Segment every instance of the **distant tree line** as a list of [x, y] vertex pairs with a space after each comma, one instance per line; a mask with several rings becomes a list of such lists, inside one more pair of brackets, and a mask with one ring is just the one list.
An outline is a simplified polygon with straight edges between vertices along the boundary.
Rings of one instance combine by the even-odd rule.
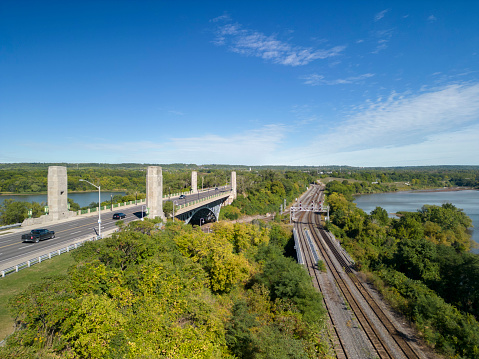
[[321, 174], [321, 178], [332, 177], [350, 179], [372, 183], [376, 182], [384, 184], [391, 184], [395, 182], [407, 183], [412, 189], [460, 186], [479, 188], [479, 167], [465, 166], [442, 166], [438, 167], [415, 167], [393, 168], [365, 169], [347, 168], [340, 171], [336, 170]]

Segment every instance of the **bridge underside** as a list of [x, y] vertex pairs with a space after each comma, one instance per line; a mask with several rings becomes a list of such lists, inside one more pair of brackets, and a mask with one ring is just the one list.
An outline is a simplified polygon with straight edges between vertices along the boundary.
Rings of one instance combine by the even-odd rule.
[[201, 224], [216, 222], [217, 220], [215, 213], [208, 208], [200, 208], [199, 210], [194, 213], [189, 221], [190, 224], [195, 225], [203, 225]]
[[207, 223], [215, 222], [219, 219], [220, 208], [227, 198], [228, 197], [224, 197], [211, 202], [205, 204], [196, 208], [186, 211], [175, 216], [177, 218], [184, 221], [186, 224], [190, 223], [193, 225], [201, 225]]

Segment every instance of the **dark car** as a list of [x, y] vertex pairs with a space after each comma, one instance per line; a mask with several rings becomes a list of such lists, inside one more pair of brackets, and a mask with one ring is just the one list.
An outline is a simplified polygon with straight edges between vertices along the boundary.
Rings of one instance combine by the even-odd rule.
[[116, 213], [114, 214], [113, 215], [113, 219], [122, 219], [126, 217], [127, 216], [123, 213]]
[[55, 232], [47, 229], [33, 229], [29, 234], [25, 234], [21, 237], [24, 243], [25, 242], [33, 242], [37, 243], [42, 240], [48, 239], [55, 238]]
[[184, 199], [187, 197], [185, 195], [181, 195], [180, 194], [179, 199]]

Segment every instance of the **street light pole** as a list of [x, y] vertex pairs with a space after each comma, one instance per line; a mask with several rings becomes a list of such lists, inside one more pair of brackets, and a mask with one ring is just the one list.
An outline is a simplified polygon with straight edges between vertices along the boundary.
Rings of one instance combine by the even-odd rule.
[[100, 186], [97, 186], [92, 183], [88, 181], [83, 179], [79, 179], [79, 181], [83, 181], [86, 182], [95, 187], [98, 188], [99, 194], [98, 214], [98, 228], [99, 226], [98, 233], [98, 237], [102, 238], [101, 237], [101, 193]]

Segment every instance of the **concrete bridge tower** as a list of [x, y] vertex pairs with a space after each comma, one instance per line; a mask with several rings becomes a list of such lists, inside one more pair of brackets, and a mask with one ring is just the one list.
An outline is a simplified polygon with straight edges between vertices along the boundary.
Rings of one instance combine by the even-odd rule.
[[196, 193], [198, 192], [197, 183], [197, 171], [192, 171], [191, 180], [191, 189], [192, 193]]
[[237, 172], [233, 171], [231, 173], [231, 193], [226, 202], [224, 203], [228, 205], [232, 203], [235, 198], [236, 200], [237, 196], [237, 192], [236, 177], [236, 173]]
[[233, 200], [237, 198], [237, 190], [236, 177], [236, 173], [237, 172], [233, 171], [231, 173], [231, 184]]
[[67, 168], [63, 166], [49, 166], [48, 171], [48, 198], [47, 200], [50, 220], [58, 220], [64, 218], [68, 216], [67, 184]]
[[149, 218], [154, 218], [159, 217], [166, 222], [166, 219], [164, 215], [162, 203], [163, 201], [163, 195], [162, 168], [158, 166], [148, 166], [147, 170], [146, 183], [146, 205], [149, 210]]

